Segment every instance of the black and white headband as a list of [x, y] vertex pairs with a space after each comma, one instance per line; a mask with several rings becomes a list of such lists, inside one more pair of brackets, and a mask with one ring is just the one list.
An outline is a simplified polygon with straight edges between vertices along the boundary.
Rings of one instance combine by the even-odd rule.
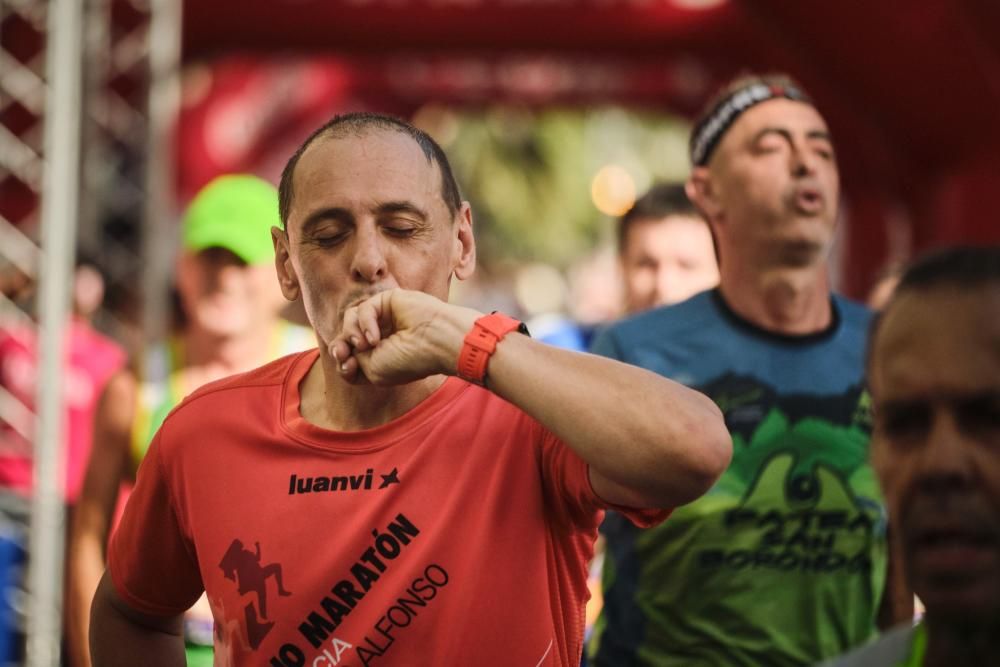
[[793, 85], [779, 85], [760, 83], [754, 83], [737, 90], [721, 101], [693, 131], [693, 138], [690, 145], [690, 154], [692, 165], [701, 166], [706, 164], [725, 133], [743, 112], [761, 102], [776, 98], [783, 98], [812, 104], [811, 99], [800, 89]]

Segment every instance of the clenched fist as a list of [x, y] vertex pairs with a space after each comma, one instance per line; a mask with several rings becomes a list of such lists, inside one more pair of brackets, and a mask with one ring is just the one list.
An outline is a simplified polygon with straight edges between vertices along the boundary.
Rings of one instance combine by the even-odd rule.
[[399, 385], [439, 374], [456, 375], [457, 361], [465, 336], [481, 313], [475, 310], [449, 304], [423, 292], [400, 289], [392, 289], [378, 293], [347, 309], [344, 315], [341, 332], [329, 345], [329, 351], [337, 362], [342, 378], [353, 383], [366, 381], [376, 385]]

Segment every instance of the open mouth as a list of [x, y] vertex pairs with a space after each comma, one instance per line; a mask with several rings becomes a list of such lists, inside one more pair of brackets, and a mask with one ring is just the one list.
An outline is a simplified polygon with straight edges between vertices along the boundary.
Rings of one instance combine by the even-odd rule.
[[794, 205], [796, 209], [803, 213], [810, 214], [816, 214], [823, 210], [824, 200], [822, 195], [819, 190], [811, 188], [801, 188], [796, 191], [794, 198]]

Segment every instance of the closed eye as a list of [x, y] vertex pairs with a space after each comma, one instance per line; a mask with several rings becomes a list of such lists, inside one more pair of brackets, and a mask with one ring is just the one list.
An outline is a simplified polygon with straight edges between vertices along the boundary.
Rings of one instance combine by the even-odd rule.
[[346, 232], [336, 234], [330, 235], [321, 235], [315, 236], [310, 239], [311, 242], [322, 247], [330, 247], [338, 245], [347, 239], [348, 233]]
[[416, 231], [416, 227], [392, 227], [388, 226], [383, 228], [387, 234], [395, 237], [406, 238], [414, 235]]
[[920, 436], [929, 429], [931, 418], [929, 406], [923, 406], [912, 404], [900, 404], [898, 405], [886, 405], [876, 413], [876, 428], [884, 434], [889, 440], [909, 440]]
[[980, 435], [1000, 431], [1000, 396], [994, 395], [988, 395], [974, 397], [967, 400], [956, 401], [956, 414], [960, 428], [969, 435]]
[[773, 140], [758, 144], [756, 148], [758, 153], [765, 154], [775, 153], [783, 149], [783, 145], [779, 142]]
[[828, 132], [823, 130], [815, 130], [808, 133], [807, 138], [815, 153], [825, 160], [833, 160], [835, 157], [835, 152], [832, 140]]
[[755, 152], [762, 154], [767, 154], [779, 152], [792, 143], [792, 138], [789, 132], [783, 128], [767, 127], [758, 132], [753, 138], [751, 144]]
[[833, 150], [827, 147], [818, 147], [814, 148], [814, 152], [823, 159], [829, 161], [834, 158], [834, 154]]

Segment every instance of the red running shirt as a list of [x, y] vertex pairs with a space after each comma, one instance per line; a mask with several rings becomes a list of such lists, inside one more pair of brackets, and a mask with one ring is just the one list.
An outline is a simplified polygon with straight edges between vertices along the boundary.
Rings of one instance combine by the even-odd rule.
[[[216, 621], [216, 665], [301, 665], [316, 667], [379, 665], [434, 666], [579, 665], [587, 594], [586, 569], [604, 506], [590, 485], [586, 463], [521, 410], [485, 390], [452, 377], [410, 412], [379, 428], [357, 432], [330, 432], [306, 422], [299, 413], [299, 384], [319, 354], [312, 350], [204, 387], [182, 403], [165, 421], [139, 470], [137, 484], [110, 547], [109, 569], [118, 594], [135, 609], [156, 615], [182, 612], [206, 589]], [[664, 519], [666, 512], [622, 510], [644, 527]]]

